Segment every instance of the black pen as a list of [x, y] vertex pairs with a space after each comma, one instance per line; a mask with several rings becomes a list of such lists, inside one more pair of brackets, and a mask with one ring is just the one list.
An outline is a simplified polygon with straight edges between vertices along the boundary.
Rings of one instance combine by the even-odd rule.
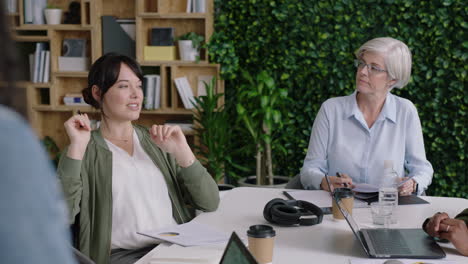
[[[341, 178], [341, 175], [338, 171], [336, 174], [337, 177]], [[347, 184], [345, 183], [343, 183], [344, 187], [347, 187]]]

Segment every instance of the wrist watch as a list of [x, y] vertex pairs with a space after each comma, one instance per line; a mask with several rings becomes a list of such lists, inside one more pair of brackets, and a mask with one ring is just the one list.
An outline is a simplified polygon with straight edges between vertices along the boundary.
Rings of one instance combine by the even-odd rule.
[[417, 195], [418, 191], [418, 186], [419, 188], [418, 182], [413, 179], [411, 180], [414, 182], [413, 187], [413, 193], [416, 193]]

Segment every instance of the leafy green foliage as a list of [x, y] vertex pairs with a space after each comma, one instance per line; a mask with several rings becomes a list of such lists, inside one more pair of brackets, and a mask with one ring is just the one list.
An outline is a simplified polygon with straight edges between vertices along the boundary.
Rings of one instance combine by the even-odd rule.
[[[273, 143], [273, 160], [277, 164], [276, 171], [283, 175], [294, 175], [299, 172], [307, 150], [311, 127], [321, 104], [329, 97], [348, 95], [355, 89], [355, 70], [353, 66], [353, 52], [366, 41], [375, 37], [388, 36], [400, 39], [408, 45], [413, 54], [413, 68], [412, 79], [406, 88], [393, 92], [409, 99], [417, 106], [422, 124], [427, 156], [433, 165], [435, 173], [427, 194], [468, 197], [467, 150], [467, 135], [468, 93], [466, 88], [468, 47], [467, 37], [468, 27], [467, 17], [468, 7], [463, 0], [425, 1], [403, 0], [343, 0], [321, 1], [299, 0], [215, 0], [215, 33], [208, 46], [215, 48], [211, 60], [223, 64], [223, 76], [226, 80], [226, 108], [233, 121], [237, 114], [234, 106], [239, 103], [241, 90], [241, 70], [252, 72], [263, 70], [274, 74], [276, 85], [286, 89], [293, 102], [289, 104], [284, 126], [275, 132]], [[247, 154], [235, 156], [236, 160], [251, 168], [255, 167]], [[246, 132], [238, 131], [238, 146], [245, 145]], [[286, 153], [274, 150], [279, 146], [285, 147]]]
[[206, 96], [195, 97], [196, 107], [194, 113], [194, 119], [196, 123], [196, 135], [200, 140], [200, 145], [195, 146], [196, 152], [201, 158], [202, 162], [210, 173], [214, 178], [216, 182], [223, 181], [225, 174], [229, 175], [229, 171], [225, 173], [225, 166], [229, 165], [238, 169], [245, 171], [245, 168], [234, 163], [231, 157], [231, 144], [232, 140], [229, 131], [230, 123], [228, 115], [223, 106], [218, 107], [218, 102], [224, 94], [220, 93], [216, 94], [214, 90], [216, 85], [216, 78], [213, 78], [210, 83], [205, 83], [207, 94]]
[[256, 76], [252, 76], [246, 71], [242, 71], [243, 83], [240, 87], [239, 95], [240, 101], [236, 104], [238, 119], [250, 134], [252, 139], [252, 144], [256, 145], [257, 173], [257, 184], [266, 184], [266, 176], [268, 176], [270, 185], [273, 184], [273, 166], [271, 158], [271, 148], [274, 130], [282, 127], [285, 117], [281, 116], [288, 98], [286, 89], [278, 88], [275, 84], [274, 79], [265, 71], [259, 72]]
[[201, 47], [204, 40], [204, 37], [195, 33], [196, 32], [190, 32], [176, 38], [176, 41], [181, 40], [191, 40], [192, 42], [192, 47], [195, 49], [200, 50]]

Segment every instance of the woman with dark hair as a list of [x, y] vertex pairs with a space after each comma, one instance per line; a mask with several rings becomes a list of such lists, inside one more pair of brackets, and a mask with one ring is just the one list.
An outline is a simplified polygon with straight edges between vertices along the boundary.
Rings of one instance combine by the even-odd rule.
[[149, 129], [131, 123], [139, 118], [143, 100], [142, 81], [143, 76], [139, 65], [131, 58], [113, 53], [102, 56], [91, 67], [88, 77], [88, 87], [83, 90], [83, 95], [87, 103], [101, 110], [101, 127], [97, 130], [91, 131], [90, 122], [86, 114], [75, 115], [65, 122], [66, 131], [70, 139], [70, 145], [64, 152], [58, 166], [58, 173], [62, 182], [70, 211], [70, 221], [79, 223], [79, 249], [98, 263], [133, 263], [152, 249], [158, 241], [136, 234], [137, 231], [156, 229], [189, 221], [194, 217], [194, 210], [214, 211], [220, 202], [217, 185], [207, 171], [194, 156], [179, 126], [154, 125]]

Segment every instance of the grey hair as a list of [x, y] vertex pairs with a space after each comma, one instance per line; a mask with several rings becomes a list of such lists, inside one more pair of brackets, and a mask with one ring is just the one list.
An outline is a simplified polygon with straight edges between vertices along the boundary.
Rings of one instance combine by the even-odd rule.
[[381, 54], [384, 58], [385, 67], [391, 79], [396, 80], [395, 84], [389, 89], [398, 88], [403, 88], [409, 82], [411, 74], [412, 60], [412, 56], [410, 51], [406, 44], [399, 40], [389, 37], [383, 37], [379, 38], [375, 38], [364, 43], [355, 53], [355, 54], [358, 59], [362, 57], [365, 52], [372, 52]]

